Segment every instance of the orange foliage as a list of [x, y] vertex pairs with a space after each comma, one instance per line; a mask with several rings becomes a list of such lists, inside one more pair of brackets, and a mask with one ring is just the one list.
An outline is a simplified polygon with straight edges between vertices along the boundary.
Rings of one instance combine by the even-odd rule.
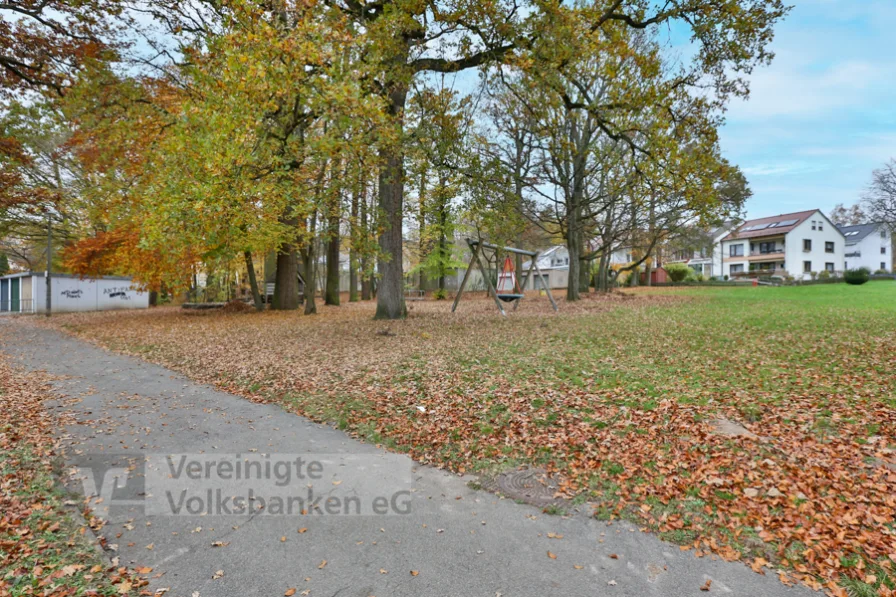
[[147, 290], [160, 290], [164, 284], [170, 291], [190, 287], [189, 272], [193, 269], [186, 265], [195, 262], [192, 255], [178, 255], [173, 253], [147, 249], [140, 246], [140, 232], [133, 228], [121, 228], [111, 231], [99, 232], [93, 237], [82, 239], [64, 250], [64, 264], [72, 273], [87, 277], [118, 274], [133, 276], [135, 283]]

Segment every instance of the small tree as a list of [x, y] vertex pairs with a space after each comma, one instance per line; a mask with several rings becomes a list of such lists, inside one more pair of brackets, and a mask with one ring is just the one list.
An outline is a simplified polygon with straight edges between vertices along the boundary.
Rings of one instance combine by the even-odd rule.
[[673, 282], [678, 283], [684, 281], [693, 270], [683, 263], [674, 263], [664, 267], [669, 277]]

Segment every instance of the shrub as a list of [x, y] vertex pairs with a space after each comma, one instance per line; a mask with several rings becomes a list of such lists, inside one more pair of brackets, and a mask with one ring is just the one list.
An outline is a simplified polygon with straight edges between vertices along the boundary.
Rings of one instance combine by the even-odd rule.
[[870, 269], [863, 267], [862, 268], [846, 270], [844, 278], [847, 283], [853, 285], [861, 285], [869, 281], [870, 275]]
[[694, 274], [693, 269], [682, 263], [674, 263], [676, 264], [671, 264], [665, 267], [666, 272], [671, 280], [676, 283], [684, 281], [688, 276], [690, 274]]
[[706, 280], [705, 276], [701, 273], [697, 273], [695, 279], [698, 282], [705, 282]]
[[819, 274], [819, 272], [815, 271], [811, 271], [810, 274], [810, 276], [812, 280], [816, 280]]
[[727, 281], [729, 280], [729, 276], [728, 275], [724, 275], [723, 277], [724, 281], [728, 282]]
[[884, 269], [879, 269], [874, 272], [875, 275], [886, 275], [890, 273], [886, 270]]
[[434, 291], [432, 297], [433, 295], [434, 300], [443, 300], [447, 299], [447, 292], [445, 289], [439, 288]]
[[824, 270], [818, 273], [818, 279], [821, 280], [827, 280], [831, 278], [831, 274], [828, 270]]

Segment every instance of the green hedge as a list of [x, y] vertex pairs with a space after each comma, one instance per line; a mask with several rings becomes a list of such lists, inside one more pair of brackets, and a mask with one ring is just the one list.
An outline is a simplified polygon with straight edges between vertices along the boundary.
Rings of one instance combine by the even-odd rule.
[[863, 267], [861, 268], [847, 270], [844, 275], [845, 280], [848, 284], [855, 285], [862, 285], [869, 281], [870, 277], [870, 269]]

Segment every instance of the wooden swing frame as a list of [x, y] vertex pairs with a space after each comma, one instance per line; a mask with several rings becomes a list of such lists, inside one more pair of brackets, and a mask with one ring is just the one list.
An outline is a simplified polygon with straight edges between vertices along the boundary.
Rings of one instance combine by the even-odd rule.
[[[507, 314], [489, 275], [480, 258], [480, 251], [490, 250], [495, 253], [502, 252], [522, 255], [530, 257], [530, 265], [525, 278], [527, 285], [534, 271], [537, 275], [536, 280], [541, 283], [542, 288], [546, 293], [555, 312], [558, 311], [558, 307], [551, 293], [537, 264], [538, 253], [510, 247], [503, 247], [471, 239], [466, 239], [472, 255], [469, 265], [465, 273], [460, 287], [455, 298], [451, 312], [455, 312], [469, 279], [474, 263], [478, 266], [488, 289], [501, 315], [506, 317]], [[521, 297], [512, 301], [514, 311], [518, 308]]]

